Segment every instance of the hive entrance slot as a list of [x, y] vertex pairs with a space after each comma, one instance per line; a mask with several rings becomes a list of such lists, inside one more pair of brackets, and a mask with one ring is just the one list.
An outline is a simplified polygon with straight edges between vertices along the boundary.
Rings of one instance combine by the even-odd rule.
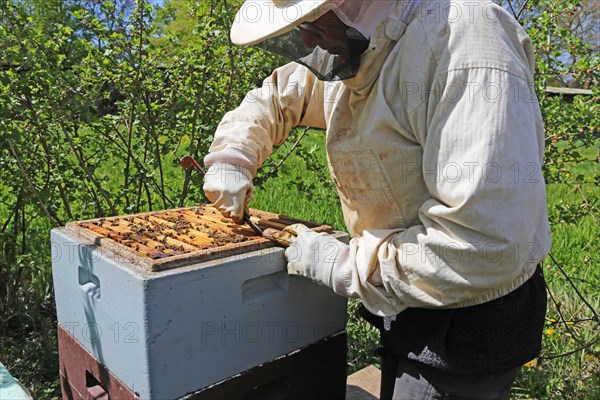
[[291, 393], [291, 382], [289, 377], [285, 376], [268, 383], [257, 387], [250, 391], [244, 396], [244, 400], [285, 400], [290, 399]]
[[102, 385], [95, 377], [91, 372], [86, 370], [86, 375], [85, 373], [87, 391], [91, 398], [95, 400], [110, 400], [107, 392], [102, 386]]

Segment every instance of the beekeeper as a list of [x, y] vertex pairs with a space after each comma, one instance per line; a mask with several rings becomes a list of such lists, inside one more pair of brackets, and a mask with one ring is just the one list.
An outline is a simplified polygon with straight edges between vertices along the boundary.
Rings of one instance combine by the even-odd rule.
[[250, 91], [240, 106], [223, 117], [204, 163], [209, 167], [204, 187], [207, 197], [226, 215], [240, 222], [252, 195], [254, 173], [297, 125], [325, 128], [329, 171], [338, 191], [351, 241], [345, 246], [327, 234], [318, 234], [301, 225], [264, 234], [290, 243], [286, 251], [289, 273], [304, 276], [333, 289], [337, 294], [362, 300], [362, 316], [381, 330], [382, 399], [505, 399], [522, 364], [539, 355], [546, 303], [545, 285], [539, 264], [551, 248], [545, 197], [545, 185], [541, 170], [544, 142], [542, 116], [533, 89], [534, 56], [531, 41], [518, 23], [508, 13], [490, 1], [247, 0], [240, 9], [230, 32], [234, 44], [257, 45], [294, 61], [275, 70], [260, 88]]

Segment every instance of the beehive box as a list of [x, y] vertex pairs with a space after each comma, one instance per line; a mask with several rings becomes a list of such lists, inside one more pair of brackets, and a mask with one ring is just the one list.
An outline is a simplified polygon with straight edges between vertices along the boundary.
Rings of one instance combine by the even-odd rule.
[[[184, 396], [179, 400], [253, 400], [276, 399], [296, 400], [315, 399], [345, 400], [346, 384], [346, 350], [347, 334], [343, 332], [328, 337], [317, 342], [255, 367], [215, 384]], [[63, 400], [109, 399], [126, 400], [140, 400], [140, 397], [136, 395], [128, 388], [109, 370], [97, 360], [58, 323], [58, 345], [60, 356], [60, 376]]]
[[[177, 398], [344, 330], [346, 321], [346, 301], [327, 288], [316, 285], [305, 279], [287, 276], [284, 250], [266, 239], [257, 236], [247, 227], [234, 225], [209, 206], [189, 208], [77, 222], [52, 231], [53, 271], [58, 320], [87, 350], [142, 399], [166, 399]], [[252, 210], [253, 221], [263, 228], [269, 227], [282, 228], [299, 220]], [[326, 226], [308, 225], [317, 230], [331, 230]], [[347, 237], [338, 233], [342, 241]]]

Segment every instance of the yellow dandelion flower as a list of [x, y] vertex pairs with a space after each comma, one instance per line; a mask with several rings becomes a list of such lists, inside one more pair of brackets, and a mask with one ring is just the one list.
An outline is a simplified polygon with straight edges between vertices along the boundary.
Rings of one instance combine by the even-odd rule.
[[590, 362], [595, 362], [599, 359], [594, 355], [589, 354], [589, 355], [586, 356], [586, 359]]
[[546, 329], [545, 332], [548, 335], [552, 335], [556, 332], [552, 329]]
[[524, 364], [525, 367], [531, 368], [537, 365], [537, 359], [534, 359]]
[[566, 325], [574, 325], [574, 322], [572, 321], [566, 321]]
[[558, 321], [556, 320], [557, 319], [551, 318], [547, 320], [551, 323], [555, 323]]

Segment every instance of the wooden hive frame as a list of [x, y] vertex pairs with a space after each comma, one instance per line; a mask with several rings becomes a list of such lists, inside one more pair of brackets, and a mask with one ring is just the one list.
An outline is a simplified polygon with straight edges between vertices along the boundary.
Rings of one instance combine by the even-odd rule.
[[[66, 228], [83, 240], [90, 242], [104, 250], [117, 254], [120, 258], [151, 272], [159, 271], [246, 253], [277, 246], [274, 242], [257, 235], [246, 225], [237, 225], [222, 216], [220, 212], [211, 206], [201, 205], [199, 206], [80, 221], [67, 223]], [[292, 224], [301, 223], [318, 232], [333, 232], [331, 227], [259, 210], [250, 210], [251, 220], [262, 229], [271, 228], [280, 230]]]

